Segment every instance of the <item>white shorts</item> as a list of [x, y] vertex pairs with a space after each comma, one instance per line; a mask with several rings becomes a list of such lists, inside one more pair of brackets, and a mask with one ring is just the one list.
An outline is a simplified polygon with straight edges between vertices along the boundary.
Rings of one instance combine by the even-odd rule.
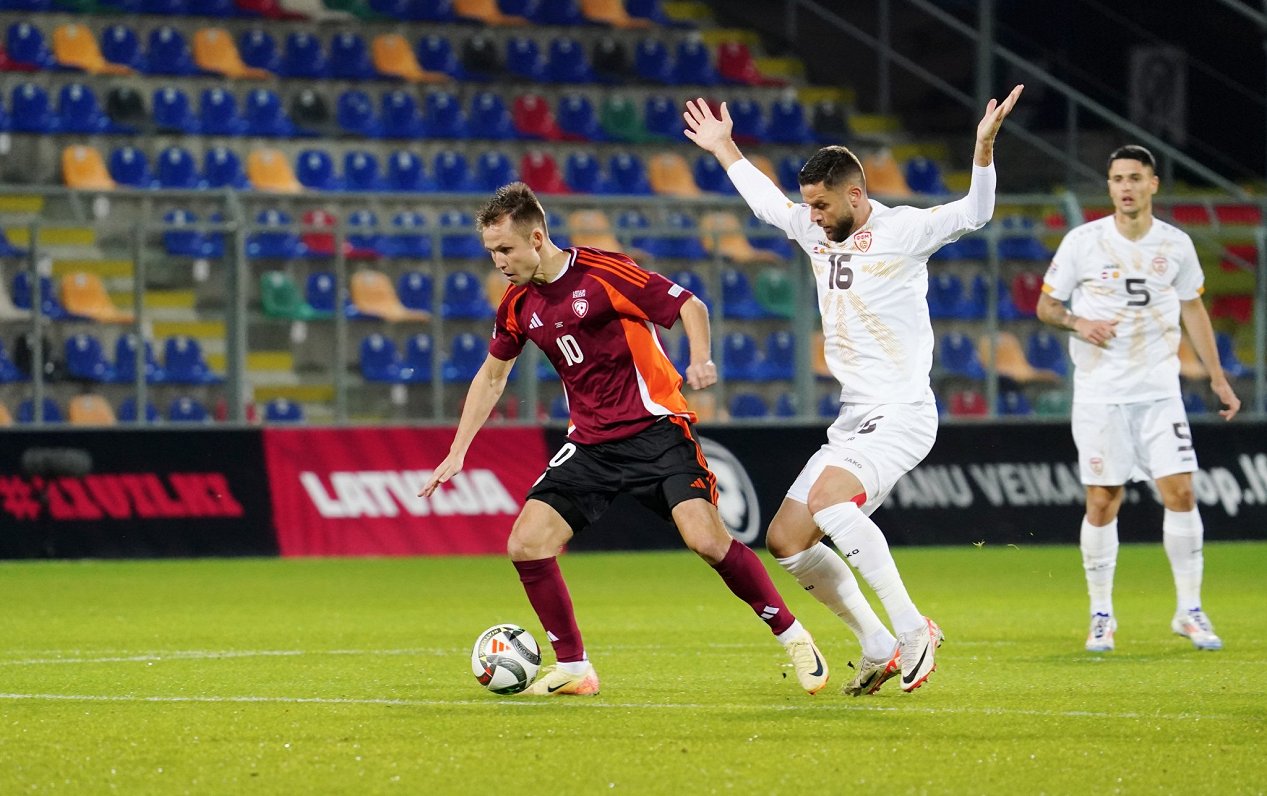
[[1086, 485], [1119, 486], [1130, 481], [1152, 480], [1173, 474], [1196, 471], [1198, 466], [1185, 409], [1179, 397], [1122, 404], [1074, 403], [1072, 409], [1072, 432], [1077, 447], [1082, 482]]
[[811, 457], [787, 492], [788, 499], [807, 504], [810, 488], [828, 466], [835, 466], [854, 474], [862, 484], [867, 499], [861, 509], [868, 515], [881, 505], [899, 479], [922, 461], [930, 451], [936, 438], [939, 418], [931, 391], [926, 401], [914, 404], [844, 404], [837, 419], [827, 430], [828, 441]]

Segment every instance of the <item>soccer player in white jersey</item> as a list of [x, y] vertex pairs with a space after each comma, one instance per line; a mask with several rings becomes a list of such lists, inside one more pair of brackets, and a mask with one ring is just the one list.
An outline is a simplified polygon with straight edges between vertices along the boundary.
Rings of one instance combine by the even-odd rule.
[[[767, 532], [768, 548], [805, 589], [835, 612], [857, 636], [863, 649], [858, 673], [844, 690], [854, 696], [873, 693], [900, 670], [903, 691], [913, 691], [925, 682], [935, 668], [935, 652], [944, 637], [939, 627], [916, 608], [899, 574], [883, 533], [870, 517], [899, 479], [925, 457], [935, 441], [938, 417], [930, 382], [933, 336], [927, 303], [927, 258], [941, 246], [985, 225], [994, 211], [995, 177], [992, 146], [1002, 122], [1014, 106], [1023, 88], [1017, 85], [1001, 103], [991, 99], [977, 129], [971, 187], [965, 198], [933, 208], [888, 207], [868, 197], [865, 176], [857, 157], [843, 146], [828, 146], [815, 153], [798, 173], [804, 203], [794, 203], [740, 153], [731, 136], [732, 122], [725, 102], [719, 119], [702, 99], [685, 104], [686, 136], [716, 157], [756, 215], [796, 240], [809, 256], [817, 287], [828, 366], [841, 385], [841, 411], [828, 431], [828, 442], [812, 457], [795, 480]], [[859, 573], [884, 605], [896, 638], [871, 609], [848, 565], [822, 542], [825, 533]]]
[[1190, 236], [1152, 215], [1152, 198], [1160, 186], [1151, 152], [1132, 144], [1109, 155], [1107, 184], [1114, 214], [1073, 228], [1063, 239], [1048, 270], [1037, 311], [1042, 322], [1073, 332], [1069, 348], [1075, 368], [1072, 426], [1086, 498], [1086, 513], [1081, 526], [1080, 543], [1090, 600], [1091, 623], [1085, 649], [1097, 652], [1113, 651], [1116, 625], [1111, 598], [1118, 548], [1117, 518], [1127, 480], [1154, 479], [1164, 505], [1163, 544], [1171, 565], [1178, 596], [1172, 631], [1189, 638], [1198, 649], [1217, 650], [1223, 647], [1201, 605], [1203, 525], [1194, 501], [1192, 474], [1198, 466], [1179, 384], [1180, 319], [1211, 379], [1210, 385], [1225, 407], [1219, 414], [1230, 421], [1241, 405], [1221, 368], [1211, 324], [1202, 300], [1203, 274]]

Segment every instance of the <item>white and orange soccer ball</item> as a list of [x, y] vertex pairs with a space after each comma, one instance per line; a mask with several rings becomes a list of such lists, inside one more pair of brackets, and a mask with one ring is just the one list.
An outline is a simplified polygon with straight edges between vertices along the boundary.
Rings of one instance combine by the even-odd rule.
[[521, 692], [529, 686], [538, 673], [541, 658], [539, 646], [531, 634], [523, 628], [512, 624], [498, 624], [480, 634], [472, 651], [471, 661], [472, 671], [478, 682], [488, 690], [496, 694], [513, 694]]

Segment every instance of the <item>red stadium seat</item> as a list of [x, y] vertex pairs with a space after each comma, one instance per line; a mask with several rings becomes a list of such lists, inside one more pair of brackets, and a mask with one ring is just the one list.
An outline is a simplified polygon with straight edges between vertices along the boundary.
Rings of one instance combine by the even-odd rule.
[[519, 171], [524, 182], [536, 192], [550, 194], [566, 194], [571, 192], [556, 161], [550, 154], [539, 151], [531, 151], [524, 154], [521, 160]]
[[545, 140], [562, 140], [563, 134], [558, 126], [553, 112], [548, 102], [542, 95], [530, 93], [516, 97], [512, 111], [512, 121], [517, 132], [527, 138]]
[[779, 86], [786, 85], [786, 81], [762, 75], [756, 65], [748, 46], [742, 42], [730, 41], [721, 43], [718, 47], [718, 71], [724, 82], [754, 86]]
[[1252, 272], [1255, 268], [1258, 261], [1258, 252], [1255, 244], [1229, 244], [1225, 248], [1220, 264], [1222, 271], [1236, 273], [1248, 270]]
[[981, 417], [988, 414], [988, 405], [984, 395], [977, 390], [967, 390], [953, 393], [950, 402], [950, 415], [961, 417]]
[[1015, 307], [1024, 317], [1035, 317], [1037, 304], [1042, 293], [1043, 276], [1034, 272], [1021, 272], [1014, 278], [1011, 286], [1012, 300]]
[[1215, 215], [1220, 224], [1237, 225], [1261, 225], [1263, 221], [1263, 212], [1260, 206], [1243, 203], [1239, 204], [1221, 204], [1215, 206]]
[[1181, 225], [1207, 225], [1211, 223], [1211, 213], [1204, 204], [1194, 203], [1174, 204], [1171, 208], [1171, 217], [1174, 223]]

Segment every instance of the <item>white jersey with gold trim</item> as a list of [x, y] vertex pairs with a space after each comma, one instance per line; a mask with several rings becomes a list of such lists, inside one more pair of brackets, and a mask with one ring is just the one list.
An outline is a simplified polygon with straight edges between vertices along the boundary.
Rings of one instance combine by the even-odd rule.
[[1117, 320], [1116, 336], [1104, 346], [1096, 346], [1070, 335], [1070, 355], [1075, 366], [1074, 401], [1116, 404], [1179, 397], [1180, 302], [1198, 297], [1203, 289], [1203, 274], [1190, 236], [1174, 226], [1155, 217], [1148, 232], [1139, 241], [1131, 241], [1119, 233], [1112, 215], [1080, 225], [1065, 234], [1044, 279], [1044, 291], [1059, 301], [1070, 301], [1073, 314], [1092, 320]]

